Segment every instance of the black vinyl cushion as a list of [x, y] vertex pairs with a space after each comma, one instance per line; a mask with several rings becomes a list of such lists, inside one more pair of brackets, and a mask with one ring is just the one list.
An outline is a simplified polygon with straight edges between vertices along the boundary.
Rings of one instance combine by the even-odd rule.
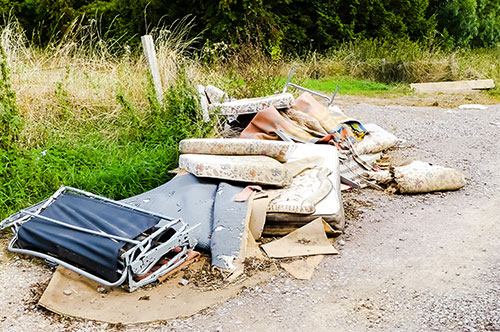
[[[81, 266], [98, 276], [110, 282], [116, 282], [120, 276], [117, 272], [117, 262], [120, 249], [127, 243], [71, 229], [40, 218], [35, 217], [20, 226], [18, 233], [18, 244], [21, 248], [44, 253], [49, 253], [64, 261]], [[73, 225], [92, 230], [102, 231], [106, 233], [130, 239], [135, 239], [138, 235], [156, 225], [161, 218], [108, 203], [74, 193], [66, 192], [44, 210], [40, 215], [51, 218]]]

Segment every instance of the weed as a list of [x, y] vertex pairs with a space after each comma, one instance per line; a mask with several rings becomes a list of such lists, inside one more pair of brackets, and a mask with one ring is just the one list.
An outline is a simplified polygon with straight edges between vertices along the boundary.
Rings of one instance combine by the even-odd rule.
[[0, 150], [9, 150], [13, 149], [13, 145], [17, 140], [23, 124], [23, 120], [19, 114], [16, 104], [16, 95], [11, 86], [10, 79], [9, 70], [7, 62], [7, 55], [2, 45], [0, 43]]

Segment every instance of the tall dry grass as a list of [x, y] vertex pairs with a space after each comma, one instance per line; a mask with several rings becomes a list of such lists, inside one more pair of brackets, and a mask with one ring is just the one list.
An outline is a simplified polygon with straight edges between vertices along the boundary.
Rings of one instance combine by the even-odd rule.
[[295, 67], [298, 76], [316, 79], [328, 77], [348, 77], [388, 83], [408, 83], [446, 81], [469, 79], [491, 78], [500, 83], [500, 45], [487, 49], [469, 50], [461, 49], [450, 51], [444, 51], [437, 45], [430, 42], [413, 42], [406, 40], [392, 42], [374, 39], [345, 43], [325, 54], [319, 54], [313, 51], [302, 60], [295, 59], [291, 61]]
[[[96, 18], [85, 25], [82, 20], [74, 22], [57, 42], [53, 41], [43, 48], [30, 43], [23, 30], [14, 19], [1, 29], [0, 40], [6, 51], [19, 110], [25, 121], [21, 142], [23, 146], [34, 147], [44, 145], [56, 129], [61, 135], [75, 133], [88, 127], [98, 128], [104, 136], [112, 139], [120, 136], [119, 120], [124, 110], [124, 103], [133, 109], [134, 117], [141, 122], [150, 112], [149, 80], [148, 71], [140, 45], [131, 46], [126, 39], [109, 39]], [[217, 85], [235, 97], [251, 97], [278, 92], [291, 67], [296, 67], [295, 78], [353, 78], [393, 83], [427, 82], [432, 81], [484, 78], [491, 78], [500, 82], [500, 46], [486, 50], [444, 52], [436, 45], [408, 41], [392, 42], [377, 40], [366, 40], [355, 43], [346, 43], [325, 54], [311, 52], [302, 58], [293, 57], [273, 60], [265, 52], [263, 47], [246, 42], [236, 51], [223, 43], [207, 45], [200, 50], [193, 47], [199, 39], [189, 37], [193, 22], [193, 18], [185, 18], [168, 27], [157, 28], [151, 31], [155, 41], [163, 88], [167, 89], [175, 83], [181, 72], [194, 87], [197, 83]]]
[[[146, 91], [149, 84], [148, 69], [139, 46], [133, 48], [122, 40], [106, 39], [106, 34], [102, 33], [97, 21], [93, 20], [85, 25], [80, 21], [74, 21], [59, 41], [51, 43], [43, 48], [38, 47], [28, 41], [22, 29], [16, 21], [12, 21], [1, 29], [1, 41], [6, 51], [13, 87], [17, 95], [18, 108], [26, 123], [22, 139], [23, 145], [32, 147], [43, 145], [49, 136], [49, 131], [56, 128], [62, 132], [73, 133], [78, 131], [78, 127], [87, 124], [99, 125], [106, 136], [112, 137], [118, 135], [115, 124], [123, 108], [119, 96], [133, 106], [135, 114], [141, 120], [149, 111], [149, 100]], [[186, 37], [192, 22], [188, 20], [182, 20], [172, 26], [151, 31], [155, 39], [162, 84], [165, 90], [172, 86], [182, 70], [190, 81], [200, 81], [200, 66], [188, 56], [193, 40]]]

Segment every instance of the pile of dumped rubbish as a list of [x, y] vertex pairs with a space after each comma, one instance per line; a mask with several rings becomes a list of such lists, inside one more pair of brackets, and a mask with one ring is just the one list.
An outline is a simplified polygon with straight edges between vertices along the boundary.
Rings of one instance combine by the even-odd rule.
[[[375, 124], [365, 124], [345, 114], [333, 103], [334, 99], [290, 83], [291, 74], [282, 93], [267, 97], [235, 100], [214, 86], [199, 87], [202, 110], [205, 119], [215, 116], [225, 118], [224, 138], [190, 139], [181, 141], [178, 173], [172, 180], [152, 190], [121, 201], [114, 201], [74, 188], [62, 187], [50, 198], [11, 216], [1, 223], [2, 228], [11, 227], [14, 235], [8, 250], [40, 257], [59, 266], [39, 303], [52, 311], [68, 315], [111, 322], [142, 322], [187, 316], [237, 293], [242, 288], [254, 285], [276, 272], [276, 259], [300, 257], [282, 262], [281, 267], [298, 279], [309, 279], [324, 255], [337, 253], [329, 238], [342, 234], [345, 224], [341, 190], [369, 187], [403, 193], [415, 193], [458, 189], [466, 184], [461, 172], [418, 161], [394, 168], [381, 152], [398, 146], [398, 138]], [[298, 98], [287, 92], [289, 86], [304, 91]], [[204, 284], [217, 283], [217, 287], [199, 287]], [[314, 96], [325, 100], [326, 106], [319, 102]]]

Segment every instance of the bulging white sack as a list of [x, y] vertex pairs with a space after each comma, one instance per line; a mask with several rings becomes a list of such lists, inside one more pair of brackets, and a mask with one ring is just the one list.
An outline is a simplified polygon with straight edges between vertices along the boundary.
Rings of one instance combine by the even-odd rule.
[[466, 183], [463, 173], [454, 169], [432, 165], [426, 162], [419, 161], [415, 161], [408, 165], [394, 168], [394, 177], [399, 187], [400, 193], [422, 193], [436, 191], [455, 190], [463, 187]]

